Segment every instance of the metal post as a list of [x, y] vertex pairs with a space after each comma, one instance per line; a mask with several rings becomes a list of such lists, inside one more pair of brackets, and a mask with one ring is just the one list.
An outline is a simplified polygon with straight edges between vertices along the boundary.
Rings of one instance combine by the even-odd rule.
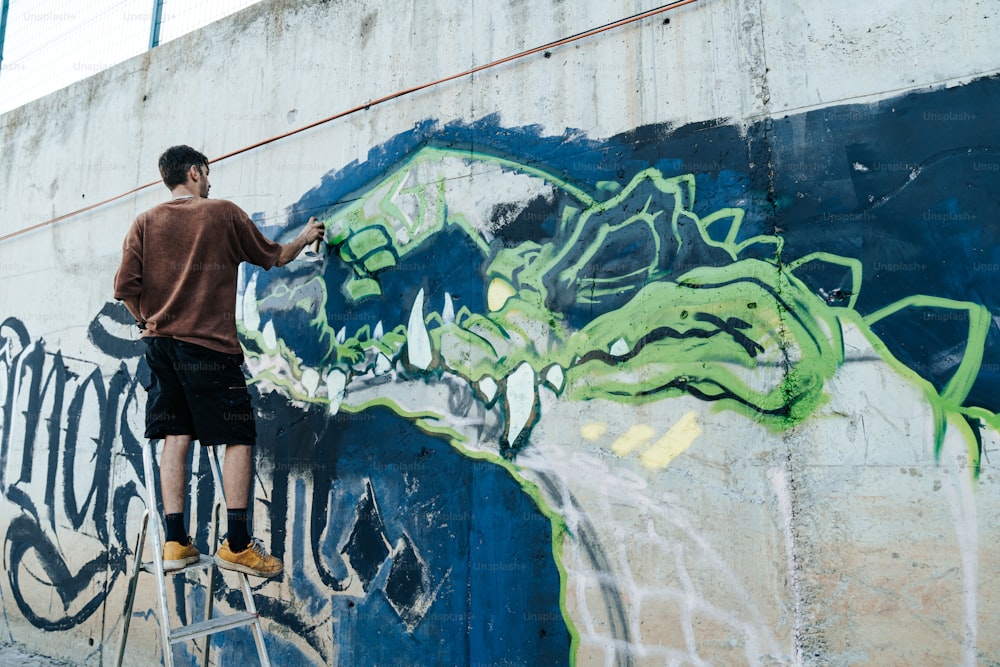
[[[160, 28], [162, 17], [163, 0], [153, 0], [153, 6], [149, 45], [149, 49], [152, 49], [159, 45], [160, 32]], [[7, 0], [4, 0], [6, 6]]]
[[3, 0], [2, 5], [2, 14], [0, 14], [0, 66], [2, 66], [3, 55], [3, 51], [9, 5], [9, 0]]

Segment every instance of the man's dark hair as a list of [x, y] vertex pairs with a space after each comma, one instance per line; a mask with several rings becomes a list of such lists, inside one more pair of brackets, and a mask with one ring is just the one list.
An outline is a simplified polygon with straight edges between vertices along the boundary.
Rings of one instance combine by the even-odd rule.
[[158, 164], [161, 177], [166, 186], [171, 189], [186, 182], [188, 169], [192, 166], [208, 166], [208, 161], [205, 155], [187, 145], [179, 145], [168, 148], [160, 157]]

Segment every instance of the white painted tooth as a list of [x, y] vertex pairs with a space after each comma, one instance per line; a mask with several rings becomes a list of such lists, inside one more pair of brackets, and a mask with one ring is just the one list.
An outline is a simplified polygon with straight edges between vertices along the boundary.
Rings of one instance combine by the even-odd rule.
[[265, 346], [267, 350], [277, 350], [277, 338], [275, 330], [274, 331], [273, 321], [269, 320], [264, 326], [262, 333]]
[[309, 397], [314, 397], [320, 381], [320, 375], [315, 369], [307, 368], [303, 372], [301, 382]]
[[257, 305], [257, 273], [254, 273], [246, 287], [242, 296], [241, 302], [242, 306], [242, 313], [238, 314], [241, 318], [244, 326], [248, 331], [257, 331], [260, 326], [260, 317]]
[[235, 317], [237, 322], [243, 322], [244, 301], [247, 291], [246, 287], [241, 291], [239, 286], [244, 285], [245, 275], [244, 263], [241, 263], [237, 268], [237, 296], [235, 312]]
[[416, 297], [409, 318], [407, 330], [407, 348], [409, 365], [424, 371], [431, 366], [432, 354], [429, 336], [424, 319], [423, 309], [424, 293], [421, 288]]
[[537, 400], [537, 390], [534, 371], [527, 362], [523, 362], [507, 377], [505, 399], [507, 404], [508, 424], [507, 440], [512, 445], [518, 436], [534, 417]]
[[380, 319], [375, 326], [371, 336], [375, 340], [380, 340], [384, 336], [383, 325], [382, 321]]
[[559, 365], [554, 364], [546, 371], [545, 378], [547, 384], [557, 392], [561, 390], [565, 379], [565, 375], [563, 370]]
[[392, 362], [383, 352], [379, 352], [377, 356], [373, 371], [376, 376], [384, 375], [392, 370]]
[[478, 382], [478, 389], [484, 396], [487, 402], [492, 401], [496, 394], [498, 386], [495, 380], [488, 376]]
[[444, 303], [441, 315], [443, 322], [448, 323], [454, 322], [455, 316], [453, 300], [450, 294], [446, 292], [444, 298]]
[[340, 405], [345, 395], [347, 376], [343, 371], [334, 369], [327, 374], [326, 381], [327, 396], [329, 400], [328, 411], [329, 415], [335, 415], [339, 410]]
[[338, 344], [344, 344], [346, 340], [346, 327], [342, 327], [336, 334], [336, 340]]
[[620, 338], [610, 347], [610, 353], [613, 355], [619, 356], [627, 354], [629, 351], [629, 347], [627, 343], [624, 339]]

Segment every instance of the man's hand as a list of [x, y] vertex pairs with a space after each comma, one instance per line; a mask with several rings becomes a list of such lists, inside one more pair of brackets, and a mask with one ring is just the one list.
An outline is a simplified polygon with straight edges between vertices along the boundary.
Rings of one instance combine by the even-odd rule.
[[311, 216], [305, 228], [300, 232], [299, 236], [304, 238], [304, 243], [303, 247], [323, 237], [325, 230], [325, 226], [314, 217]]
[[325, 233], [325, 226], [314, 217], [311, 217], [307, 224], [293, 241], [282, 245], [282, 250], [277, 265], [282, 266], [295, 259], [306, 246], [322, 238]]

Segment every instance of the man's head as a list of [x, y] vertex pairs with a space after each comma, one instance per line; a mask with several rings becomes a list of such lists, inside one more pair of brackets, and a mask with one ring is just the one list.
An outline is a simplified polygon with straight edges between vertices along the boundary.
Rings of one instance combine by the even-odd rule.
[[208, 161], [205, 155], [187, 145], [179, 145], [168, 148], [160, 157], [158, 164], [160, 173], [165, 185], [171, 190], [192, 180], [197, 182], [196, 188], [204, 198], [208, 196]]

